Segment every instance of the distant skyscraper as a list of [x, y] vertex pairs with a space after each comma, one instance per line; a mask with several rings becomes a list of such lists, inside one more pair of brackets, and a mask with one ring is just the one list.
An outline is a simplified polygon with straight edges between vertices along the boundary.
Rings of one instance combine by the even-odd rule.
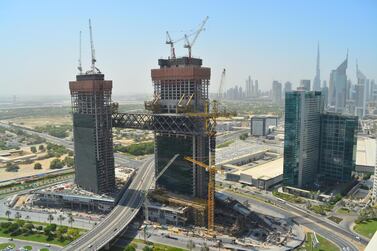
[[280, 105], [282, 100], [282, 85], [281, 83], [277, 81], [273, 81], [272, 86], [272, 102], [275, 104]]
[[254, 91], [253, 96], [258, 96], [259, 94], [259, 89], [258, 80], [255, 80], [254, 83], [255, 83], [254, 87]]
[[366, 114], [366, 102], [367, 96], [369, 92], [367, 91], [369, 88], [369, 82], [364, 74], [360, 71], [358, 67], [358, 63], [356, 63], [356, 67], [357, 85], [355, 86], [356, 94], [355, 100], [356, 106], [356, 115], [360, 117], [361, 118], [365, 116]]
[[321, 94], [321, 92], [310, 92], [303, 90], [288, 92], [285, 97], [285, 129], [284, 152], [284, 167], [283, 184], [289, 186], [302, 187], [311, 186], [316, 178], [318, 167], [318, 162], [320, 138], [320, 115], [323, 110], [323, 104]]
[[250, 75], [246, 81], [245, 88], [245, 93], [246, 97], [250, 97], [252, 96], [254, 91], [253, 80], [252, 81]]
[[321, 115], [321, 125], [320, 148], [320, 152], [319, 157], [320, 161], [319, 165], [320, 179], [329, 182], [349, 182], [352, 178], [352, 173], [355, 169], [356, 153], [357, 135], [358, 120], [357, 116], [347, 116], [334, 113], [326, 113]]
[[311, 90], [310, 85], [310, 80], [301, 80], [300, 83], [300, 87], [306, 89], [304, 90], [309, 91]]
[[330, 75], [329, 94], [329, 105], [334, 108], [335, 112], [340, 112], [341, 114], [344, 110], [346, 102], [347, 94], [350, 91], [347, 87], [347, 77], [346, 72], [348, 64], [348, 52], [345, 60], [340, 64], [336, 70], [332, 70]]
[[316, 70], [316, 74], [313, 81], [313, 90], [316, 91], [320, 91], [321, 89], [320, 71], [320, 55], [319, 44], [318, 42], [317, 51], [317, 55]]
[[288, 81], [286, 83], [285, 81], [284, 88], [284, 93], [292, 91], [292, 83]]

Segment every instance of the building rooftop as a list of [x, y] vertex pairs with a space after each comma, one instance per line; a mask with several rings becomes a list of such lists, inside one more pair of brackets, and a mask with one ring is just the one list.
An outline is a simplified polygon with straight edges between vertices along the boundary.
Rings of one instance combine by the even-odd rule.
[[245, 170], [239, 171], [234, 172], [234, 174], [238, 174], [239, 175], [243, 174], [245, 175], [249, 175], [256, 179], [267, 180], [274, 178], [283, 174], [283, 170], [284, 158], [282, 157], [277, 159], [276, 159], [250, 168]]
[[376, 139], [371, 138], [367, 137], [360, 137], [360, 135], [357, 139], [357, 146], [356, 161], [356, 165], [365, 166], [375, 166], [376, 162]]

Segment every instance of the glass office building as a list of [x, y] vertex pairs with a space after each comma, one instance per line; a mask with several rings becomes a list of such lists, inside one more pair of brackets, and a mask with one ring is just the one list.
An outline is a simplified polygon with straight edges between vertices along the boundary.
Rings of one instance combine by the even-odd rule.
[[352, 173], [355, 169], [357, 138], [358, 116], [349, 116], [332, 113], [326, 113], [321, 115], [321, 129], [320, 152], [320, 162], [319, 166], [320, 176], [320, 180], [328, 182], [346, 182], [352, 180]]
[[295, 91], [286, 93], [285, 100], [285, 130], [284, 153], [284, 168], [283, 181], [284, 185], [298, 187], [302, 188], [310, 186], [314, 183], [318, 170], [318, 162], [320, 138], [320, 115], [323, 110], [323, 101], [321, 96], [321, 92], [311, 91], [306, 91], [302, 89]]

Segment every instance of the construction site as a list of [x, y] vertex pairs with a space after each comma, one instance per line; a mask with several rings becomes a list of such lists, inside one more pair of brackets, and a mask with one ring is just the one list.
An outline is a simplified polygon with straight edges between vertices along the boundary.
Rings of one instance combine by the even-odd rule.
[[[90, 20], [89, 25], [92, 56], [90, 71], [83, 72], [81, 65], [81, 32], [80, 45], [79, 73], [74, 81], [69, 82], [71, 97], [75, 158], [75, 172], [74, 185], [61, 185], [54, 188], [34, 191], [28, 204], [45, 208], [67, 207], [73, 210], [88, 210], [103, 213], [111, 212], [108, 217], [124, 202], [121, 196], [130, 182], [125, 182], [125, 189], [120, 189], [116, 177], [112, 128], [122, 128], [154, 131], [154, 178], [142, 203], [142, 209], [145, 222], [166, 226], [172, 226], [182, 228], [195, 228], [197, 237], [212, 236], [228, 236], [234, 244], [239, 239], [243, 239], [241, 245], [283, 245], [291, 234], [292, 226], [270, 219], [251, 211], [248, 207], [233, 199], [215, 191], [215, 174], [224, 175], [223, 171], [215, 162], [216, 138], [216, 120], [220, 117], [225, 118], [233, 115], [221, 107], [221, 102], [209, 99], [209, 87], [211, 76], [211, 68], [203, 66], [203, 60], [192, 57], [191, 50], [208, 19], [207, 17], [196, 31], [174, 41], [168, 32], [166, 42], [170, 47], [170, 56], [166, 59], [158, 59], [158, 68], [150, 70], [154, 90], [153, 99], [145, 102], [145, 113], [119, 113], [117, 104], [112, 99], [112, 80], [106, 80], [104, 75], [95, 65], [96, 61]], [[175, 44], [180, 41], [186, 41], [184, 46], [188, 51], [188, 56], [176, 57]], [[127, 180], [135, 179], [140, 169], [135, 169], [127, 176]], [[281, 226], [278, 236], [273, 225]], [[148, 182], [141, 177], [140, 183]], [[226, 74], [224, 69], [221, 80]]]

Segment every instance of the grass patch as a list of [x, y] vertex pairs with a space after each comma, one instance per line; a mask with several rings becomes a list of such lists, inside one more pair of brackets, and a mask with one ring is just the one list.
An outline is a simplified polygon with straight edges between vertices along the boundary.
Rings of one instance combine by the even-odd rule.
[[49, 249], [47, 248], [42, 248], [38, 251], [49, 251]]
[[272, 193], [274, 196], [287, 201], [294, 203], [304, 203], [305, 201], [305, 200], [295, 195], [293, 195], [277, 192], [279, 191], [274, 190]]
[[338, 224], [343, 220], [342, 218], [334, 216], [331, 216], [327, 218], [334, 222]]
[[377, 230], [377, 219], [372, 219], [374, 220], [368, 220], [360, 222], [362, 223], [357, 223], [354, 227], [354, 231], [370, 239]]
[[321, 236], [317, 234], [316, 235], [319, 242], [319, 246], [316, 248], [312, 248], [312, 238], [314, 237], [313, 233], [307, 233], [306, 236], [306, 240], [303, 247], [302, 247], [298, 250], [315, 251], [339, 251], [340, 249], [334, 244]]
[[36, 222], [33, 223], [29, 221], [19, 220], [7, 220], [3, 221], [0, 221], [0, 237], [17, 239], [21, 240], [32, 241], [43, 243], [47, 243], [65, 246], [72, 241], [76, 239], [86, 231], [81, 229], [71, 228], [64, 226], [58, 226], [55, 224], [48, 224]]
[[216, 146], [216, 148], [222, 148], [227, 147], [236, 141], [232, 140], [229, 140], [231, 141], [227, 141], [223, 143]]
[[23, 248], [27, 250], [32, 250], [33, 249], [32, 246], [24, 246]]
[[350, 212], [351, 211], [347, 208], [341, 207], [343, 208], [339, 208], [336, 212], [339, 214], [349, 214]]
[[326, 205], [312, 205], [308, 207], [308, 209], [318, 214], [322, 215], [326, 215], [326, 212], [330, 212], [332, 210], [333, 206], [328, 204], [324, 204]]
[[0, 243], [0, 250], [4, 249], [10, 246], [10, 247], [14, 248], [15, 246], [15, 244], [13, 243]]

